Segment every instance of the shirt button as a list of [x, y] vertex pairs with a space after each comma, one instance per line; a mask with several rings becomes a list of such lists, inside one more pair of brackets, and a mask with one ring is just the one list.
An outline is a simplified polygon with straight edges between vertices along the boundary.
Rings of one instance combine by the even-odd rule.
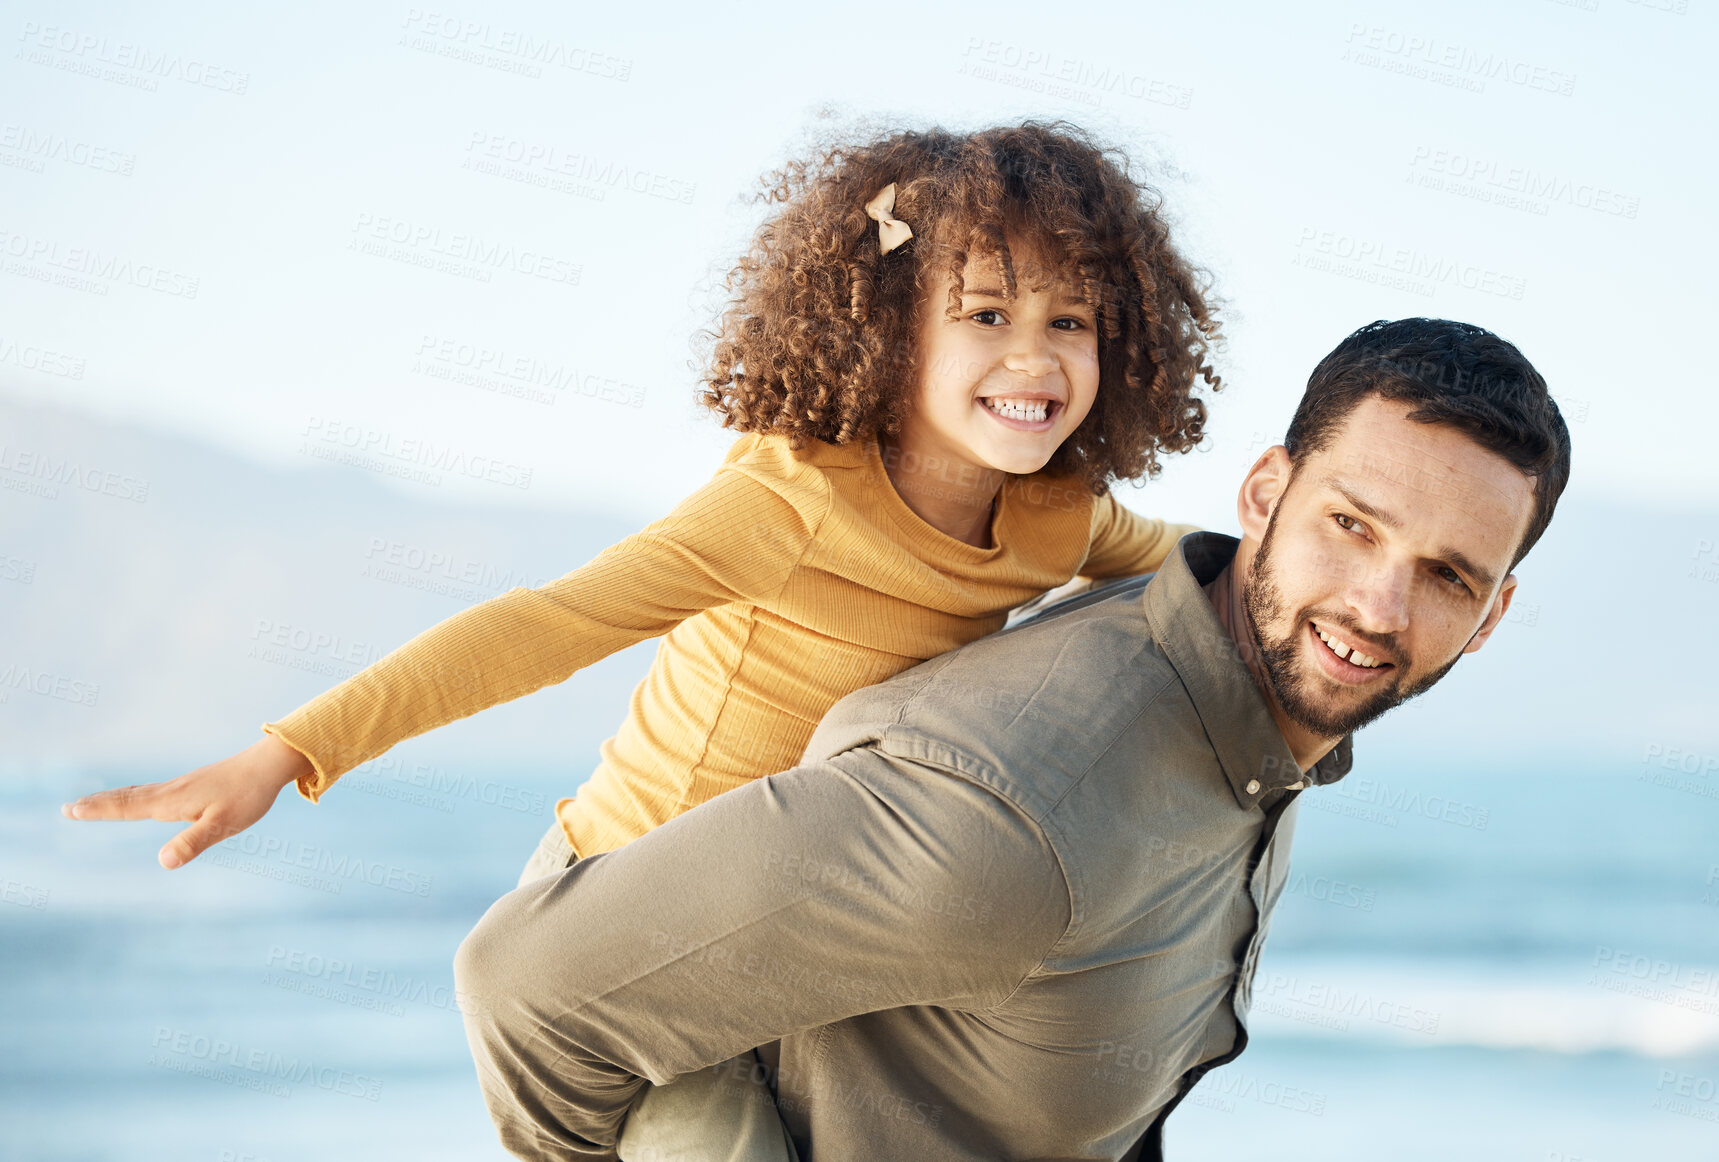
[[1257, 779], [1249, 781], [1245, 786], [1245, 790], [1249, 795], [1253, 795], [1259, 792], [1261, 785]]

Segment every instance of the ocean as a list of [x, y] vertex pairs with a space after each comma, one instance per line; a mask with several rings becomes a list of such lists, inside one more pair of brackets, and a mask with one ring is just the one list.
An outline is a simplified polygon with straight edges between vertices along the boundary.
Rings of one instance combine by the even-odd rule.
[[[1476, 1158], [1550, 1162], [1710, 1162], [1719, 1156], [1719, 776], [1652, 757], [1623, 770], [1414, 770], [1412, 762], [1368, 763], [1363, 735], [1350, 778], [1304, 795], [1290, 878], [1258, 973], [1249, 1050], [1203, 1080], [1167, 1126], [1171, 1159], [1225, 1159], [1268, 1150], [1275, 1162]], [[500, 1159], [464, 1040], [449, 966], [456, 945], [494, 898], [509, 889], [569, 782], [563, 773], [511, 776], [385, 760], [344, 780], [314, 809], [289, 792], [259, 826], [173, 874], [158, 869], [154, 853], [174, 824], [71, 824], [56, 806], [83, 791], [163, 774], [66, 773], [9, 779], [0, 791], [0, 1157], [46, 1162], [281, 1162], [353, 1158]]]

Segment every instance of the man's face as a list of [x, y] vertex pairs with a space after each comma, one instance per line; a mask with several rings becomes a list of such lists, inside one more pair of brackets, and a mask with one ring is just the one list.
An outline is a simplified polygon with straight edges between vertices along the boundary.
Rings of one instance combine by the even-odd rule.
[[1283, 713], [1298, 726], [1329, 739], [1351, 732], [1436, 683], [1462, 654], [1479, 648], [1509, 603], [1516, 580], [1506, 572], [1533, 509], [1532, 482], [1519, 469], [1454, 429], [1408, 421], [1409, 405], [1370, 396], [1359, 403], [1325, 450], [1306, 455], [1292, 474], [1283, 448], [1272, 449], [1255, 467], [1243, 489], [1242, 510], [1246, 529], [1253, 489], [1253, 534], [1260, 542], [1244, 577], [1243, 602], [1266, 676]]

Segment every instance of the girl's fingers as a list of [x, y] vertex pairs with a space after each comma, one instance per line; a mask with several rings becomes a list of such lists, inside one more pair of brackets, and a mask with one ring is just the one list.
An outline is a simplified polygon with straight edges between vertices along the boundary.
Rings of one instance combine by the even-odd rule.
[[162, 867], [171, 870], [179, 867], [195, 858], [212, 845], [242, 830], [221, 826], [210, 815], [206, 815], [171, 839], [159, 852], [158, 859]]
[[69, 818], [81, 820], [130, 820], [161, 817], [154, 814], [161, 804], [162, 791], [166, 784], [158, 783], [123, 787], [88, 795], [62, 807], [62, 814]]
[[265, 798], [259, 807], [254, 795], [234, 795], [211, 768], [202, 768], [186, 776], [158, 783], [128, 786], [91, 794], [61, 807], [63, 815], [76, 820], [153, 820], [191, 823], [158, 851], [160, 865], [171, 870], [190, 862], [211, 846], [241, 832], [264, 814], [270, 804]]

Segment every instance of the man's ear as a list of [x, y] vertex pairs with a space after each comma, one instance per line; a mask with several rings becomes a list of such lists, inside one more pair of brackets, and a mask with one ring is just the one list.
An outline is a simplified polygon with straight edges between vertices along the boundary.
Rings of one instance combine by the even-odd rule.
[[1239, 492], [1237, 514], [1244, 537], [1257, 542], [1263, 539], [1276, 505], [1287, 488], [1294, 467], [1284, 446], [1274, 445], [1263, 453], [1246, 475]]
[[1491, 634], [1509, 608], [1518, 582], [1513, 573], [1506, 576], [1487, 616], [1463, 650], [1463, 654], [1478, 651]]

